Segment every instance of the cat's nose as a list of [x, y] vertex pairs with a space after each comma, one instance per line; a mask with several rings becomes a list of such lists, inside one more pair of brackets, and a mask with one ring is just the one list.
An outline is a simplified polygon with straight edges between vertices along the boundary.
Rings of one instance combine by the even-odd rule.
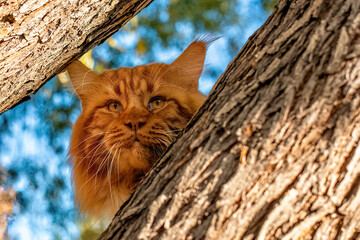
[[123, 124], [132, 130], [136, 131], [137, 130], [146, 124], [146, 122], [142, 119], [138, 119], [134, 120], [128, 120]]

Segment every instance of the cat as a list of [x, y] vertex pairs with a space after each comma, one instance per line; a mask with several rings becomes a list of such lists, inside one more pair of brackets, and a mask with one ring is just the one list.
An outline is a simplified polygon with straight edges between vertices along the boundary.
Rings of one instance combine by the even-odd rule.
[[84, 216], [99, 218], [104, 217], [113, 217], [120, 207], [128, 198], [141, 178], [146, 174], [168, 146], [185, 126], [203, 103], [207, 97], [198, 90], [198, 81], [203, 69], [207, 47], [214, 39], [196, 39], [172, 64], [155, 63], [128, 68], [120, 68], [116, 70], [105, 70], [102, 74], [98, 74], [87, 67], [77, 60], [71, 63], [66, 69], [75, 90], [81, 101], [82, 111], [73, 127], [69, 152], [69, 161], [72, 167], [72, 176], [74, 187], [75, 202], [79, 209], [79, 213]]

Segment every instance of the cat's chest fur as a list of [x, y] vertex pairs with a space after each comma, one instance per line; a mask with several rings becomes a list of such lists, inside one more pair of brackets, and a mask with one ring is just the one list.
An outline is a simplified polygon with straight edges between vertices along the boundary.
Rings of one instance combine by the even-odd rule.
[[185, 126], [204, 101], [206, 97], [198, 91], [198, 80], [202, 71], [208, 42], [198, 40], [193, 43], [171, 64], [156, 63], [130, 68], [120, 68], [116, 70], [108, 70], [101, 74], [96, 73], [77, 61], [70, 64], [67, 70], [75, 90], [82, 102], [82, 112], [75, 124], [73, 130], [69, 154], [75, 191], [75, 199], [81, 214], [98, 217], [112, 217], [123, 203], [130, 195], [139, 181], [149, 170], [177, 135]]

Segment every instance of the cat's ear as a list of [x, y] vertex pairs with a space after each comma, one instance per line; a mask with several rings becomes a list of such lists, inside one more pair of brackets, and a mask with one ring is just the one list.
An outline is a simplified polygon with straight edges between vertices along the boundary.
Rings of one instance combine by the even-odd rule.
[[99, 75], [95, 72], [87, 67], [79, 61], [75, 60], [66, 68], [74, 89], [82, 100], [85, 97], [87, 90], [93, 87], [92, 85], [94, 84], [99, 77]]
[[190, 88], [196, 90], [198, 89], [198, 81], [201, 75], [203, 70], [207, 47], [211, 41], [202, 40], [198, 39], [188, 46], [188, 48], [169, 66], [176, 71], [171, 71], [172, 73], [176, 72], [179, 76], [177, 77]]

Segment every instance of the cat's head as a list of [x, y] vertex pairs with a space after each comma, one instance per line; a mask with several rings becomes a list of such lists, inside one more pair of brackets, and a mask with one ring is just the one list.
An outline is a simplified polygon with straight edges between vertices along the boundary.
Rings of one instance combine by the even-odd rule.
[[195, 41], [171, 64], [156, 63], [129, 68], [120, 68], [116, 70], [106, 70], [101, 75], [94, 72], [78, 61], [74, 62], [68, 66], [67, 70], [74, 88], [81, 100], [82, 106], [82, 112], [74, 126], [70, 149], [70, 157], [77, 167], [81, 167], [83, 161], [86, 171], [101, 174], [101, 168], [108, 173], [110, 169], [115, 169], [116, 174], [135, 169], [147, 171], [176, 136], [185, 126], [204, 101], [206, 97], [198, 91], [198, 81], [203, 69], [207, 43], [202, 41]]

